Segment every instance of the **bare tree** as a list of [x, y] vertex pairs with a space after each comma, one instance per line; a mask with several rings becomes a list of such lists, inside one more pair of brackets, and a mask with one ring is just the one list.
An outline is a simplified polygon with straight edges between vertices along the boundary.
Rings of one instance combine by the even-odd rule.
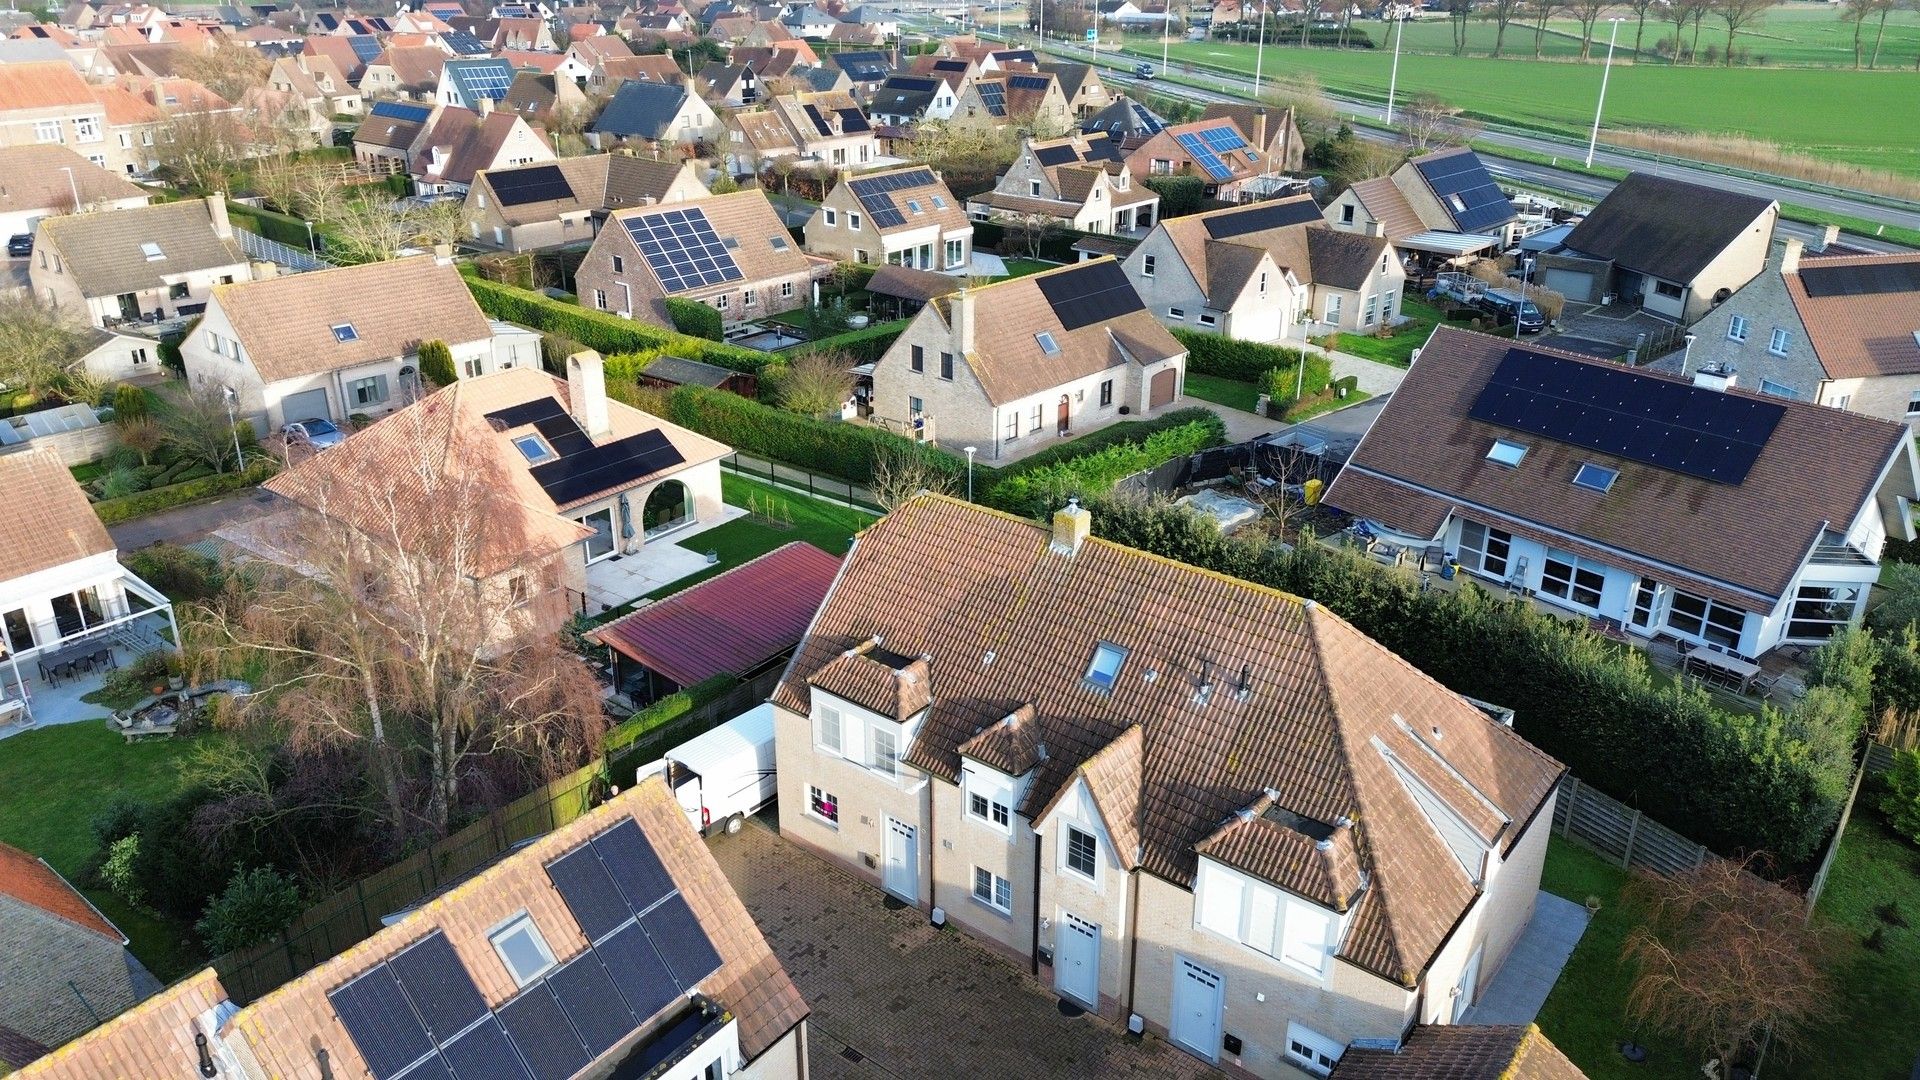
[[1473, 15], [1474, 7], [1473, 0], [1446, 0], [1446, 8], [1453, 33], [1454, 55], [1464, 55], [1468, 41], [1468, 20]]
[[214, 39], [213, 44], [205, 50], [186, 48], [176, 50], [173, 74], [199, 83], [228, 102], [239, 103], [248, 91], [266, 85], [272, 63], [266, 56], [254, 48], [223, 37]]
[[1006, 214], [995, 219], [1005, 228], [1005, 238], [1014, 243], [1031, 259], [1039, 259], [1046, 248], [1049, 241], [1057, 237], [1064, 230], [1060, 219], [1047, 215], [1035, 213]]
[[855, 379], [851, 371], [852, 360], [844, 354], [829, 351], [805, 353], [796, 359], [777, 378], [777, 395], [782, 406], [791, 411], [817, 417], [838, 413], [841, 408], [853, 395]]
[[1466, 145], [1478, 134], [1479, 125], [1463, 117], [1459, 108], [1452, 106], [1431, 93], [1420, 93], [1402, 109], [1400, 127], [1401, 133], [1415, 155], [1446, 147]]
[[923, 444], [880, 449], [876, 454], [869, 488], [880, 505], [890, 511], [917, 495], [926, 492], [952, 494], [956, 478], [951, 470], [941, 468], [937, 462], [940, 452]]
[[1766, 11], [1775, 0], [1712, 0], [1712, 12], [1720, 18], [1727, 28], [1727, 44], [1723, 61], [1724, 66], [1731, 66], [1734, 58], [1736, 34], [1743, 28], [1750, 29], [1762, 22]]
[[1565, 0], [1530, 0], [1528, 7], [1534, 19], [1534, 58], [1539, 60], [1542, 56], [1547, 22], [1567, 6]]
[[238, 117], [229, 111], [207, 110], [181, 110], [171, 114], [160, 125], [156, 135], [156, 153], [162, 170], [177, 183], [204, 193], [228, 190], [248, 147], [248, 136]]
[[159, 422], [151, 416], [116, 417], [116, 436], [121, 446], [139, 455], [143, 466], [151, 463], [151, 456], [165, 443], [165, 431]]
[[[1899, 5], [1899, 0], [1873, 0], [1873, 9], [1872, 14], [1876, 21], [1876, 32], [1872, 49], [1867, 66], [1871, 69], [1876, 67], [1881, 50], [1886, 25], [1889, 18]], [[1858, 65], [1858, 48], [1856, 43], [1856, 68]], [[1920, 12], [1920, 6], [1916, 6], [1915, 10]]]
[[1630, 885], [1630, 898], [1643, 913], [1642, 922], [1628, 935], [1622, 958], [1636, 969], [1627, 1004], [1629, 1014], [1675, 1034], [1720, 1062], [1721, 1076], [1770, 1031], [1775, 1048], [1789, 1049], [1829, 1014], [1833, 995], [1830, 940], [1808, 924], [1804, 899], [1753, 874], [1747, 864], [1710, 857], [1698, 867], [1665, 877], [1641, 871]]
[[1601, 15], [1611, 4], [1611, 0], [1567, 0], [1566, 8], [1581, 25], [1581, 46], [1580, 57], [1583, 61], [1591, 59], [1591, 53], [1595, 26]]
[[1637, 22], [1633, 49], [1635, 60], [1639, 58], [1643, 40], [1645, 27], [1650, 11], [1657, 4], [1665, 0], [1626, 0], [1628, 8], [1636, 14]]
[[1684, 43], [1683, 38], [1687, 25], [1691, 22], [1695, 27], [1695, 45], [1697, 46], [1698, 26], [1706, 11], [1709, 0], [1669, 0], [1666, 19], [1675, 26], [1672, 61], [1677, 64], [1685, 57], [1687, 62], [1692, 63], [1694, 49]]
[[231, 466], [239, 467], [233, 456], [236, 436], [223, 391], [217, 386], [207, 386], [192, 390], [177, 390], [164, 396], [158, 415], [164, 432], [163, 441], [190, 459], [223, 473]]
[[1518, 19], [1527, 5], [1527, 0], [1492, 0], [1480, 9], [1480, 17], [1493, 21], [1496, 26], [1496, 38], [1491, 57], [1498, 58], [1503, 55], [1505, 35], [1509, 26]]
[[0, 295], [0, 384], [38, 396], [71, 390], [78, 363], [85, 352], [87, 329], [72, 312], [43, 306], [24, 291]]

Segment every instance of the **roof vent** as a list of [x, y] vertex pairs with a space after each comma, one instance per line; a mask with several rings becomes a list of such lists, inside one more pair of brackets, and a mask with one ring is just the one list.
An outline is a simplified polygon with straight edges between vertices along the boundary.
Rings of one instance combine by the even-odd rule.
[[990, 666], [994, 661], [996, 657], [996, 651], [989, 650], [983, 654], [982, 663], [983, 666]]
[[1044, 742], [1038, 742], [1035, 747], [1035, 756], [1038, 761], [1047, 761], [1050, 755], [1047, 746]]
[[1693, 375], [1693, 383], [1694, 387], [1724, 392], [1736, 385], [1737, 371], [1729, 365], [1711, 362], [1702, 365]]
[[1236, 689], [1236, 695], [1239, 700], [1244, 701], [1251, 695], [1251, 670], [1250, 665], [1244, 665], [1241, 671]]
[[1444, 734], [1442, 730], [1437, 724], [1429, 728], [1432, 736], [1436, 741], [1444, 739]]
[[1148, 669], [1143, 676], [1144, 681], [1150, 684], [1157, 682], [1159, 675], [1157, 669]]
[[1353, 827], [1353, 822], [1351, 818], [1345, 815], [1343, 815], [1335, 819], [1334, 824], [1337, 828], [1346, 829]]
[[1333, 846], [1333, 842], [1330, 837], [1320, 839], [1315, 841], [1314, 845], [1317, 850], [1323, 852], [1330, 851]]

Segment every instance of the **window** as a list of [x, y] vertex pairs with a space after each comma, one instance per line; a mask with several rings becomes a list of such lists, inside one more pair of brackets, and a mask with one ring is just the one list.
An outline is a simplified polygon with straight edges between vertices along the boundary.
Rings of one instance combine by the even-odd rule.
[[757, 291], [753, 288], [745, 288], [743, 291], [743, 306], [750, 307], [757, 305]]
[[132, 363], [137, 365], [147, 363], [149, 359], [149, 353], [147, 348], [143, 347], [135, 347], [130, 350], [130, 358]]
[[1846, 395], [1838, 395], [1832, 399], [1827, 404], [1831, 407], [1843, 410], [1849, 409], [1850, 403], [1850, 394]]
[[596, 288], [593, 292], [594, 306], [599, 310], [606, 310], [607, 306], [607, 300], [606, 293], [602, 290]]
[[1217, 322], [1217, 318], [1215, 314], [1207, 312], [1203, 312], [1198, 315], [1197, 323], [1202, 326], [1214, 326]]
[[1003, 913], [1011, 913], [1011, 885], [1008, 879], [999, 876], [984, 868], [974, 867], [973, 898]]
[[848, 217], [848, 228], [852, 231], [861, 231], [861, 215], [857, 213], [849, 212]]
[[837, 825], [839, 819], [837, 797], [816, 786], [808, 786], [808, 811], [814, 816], [824, 821]]
[[1170, 175], [1172, 172], [1172, 162], [1168, 159], [1152, 159], [1150, 163], [1150, 175]]
[[511, 605], [515, 607], [523, 606], [529, 600], [529, 593], [525, 576], [516, 574], [509, 581], [509, 597]]
[[387, 401], [389, 396], [386, 375], [378, 375], [373, 377], [356, 380], [347, 384], [348, 396], [351, 404], [357, 406], [367, 406], [376, 405]]
[[822, 210], [825, 227], [837, 227], [837, 212], [833, 209], [827, 208]]
[[1728, 649], [1738, 649], [1746, 619], [1744, 611], [1696, 595], [1674, 590], [1666, 622], [1670, 630]]
[[145, 261], [162, 261], [166, 258], [159, 244], [152, 242], [142, 242], [141, 248]]
[[[483, 372], [483, 361], [477, 357], [463, 359], [462, 366], [463, 376], [469, 378], [478, 377]], [[502, 365], [503, 370], [512, 366], [510, 360]]]
[[1155, 256], [1149, 255], [1143, 256], [1142, 269], [1142, 273], [1144, 277], [1151, 278], [1155, 276], [1156, 270], [1156, 260]]
[[910, 396], [908, 400], [911, 414], [920, 414], [924, 412], [924, 402], [922, 398], [915, 396]]
[[1309, 1072], [1321, 1076], [1328, 1075], [1343, 1053], [1345, 1047], [1297, 1023], [1288, 1023], [1286, 1056]]
[[1260, 273], [1258, 281], [1258, 294], [1261, 298], [1265, 298], [1267, 294], [1269, 277], [1268, 273], [1264, 271]]
[[914, 215], [920, 215], [925, 212], [921, 204], [918, 200], [911, 199], [906, 202], [909, 209]]
[[1610, 490], [1618, 475], [1617, 470], [1589, 463], [1583, 463], [1577, 471], [1572, 481], [1575, 485], [1604, 493]]
[[1863, 586], [1856, 584], [1803, 584], [1796, 593], [1786, 634], [1787, 638], [1822, 640], [1847, 627], [1858, 610], [1863, 593]]
[[1352, 225], [1355, 221], [1355, 207], [1350, 204], [1343, 204], [1341, 210], [1341, 216], [1342, 224]]
[[1004, 792], [995, 792], [985, 793], [975, 790], [969, 787], [968, 814], [973, 817], [992, 824], [1004, 831], [1010, 827], [1010, 808], [1004, 800], [1006, 796]]
[[1028, 434], [1036, 433], [1040, 430], [1042, 425], [1043, 407], [1041, 403], [1036, 403], [1030, 408]]
[[1043, 331], [1036, 334], [1036, 340], [1044, 354], [1050, 356], [1058, 356], [1061, 350], [1051, 332]]
[[936, 209], [944, 209], [947, 205], [943, 196], [937, 195], [933, 195], [931, 200], [933, 205]]
[[1463, 567], [1492, 577], [1504, 579], [1508, 572], [1512, 538], [1510, 534], [1472, 521], [1463, 521], [1458, 559]]
[[21, 608], [8, 611], [0, 619], [0, 648], [9, 648], [15, 652], [24, 651], [35, 647], [35, 639], [31, 625], [26, 616], [25, 610]]
[[1486, 457], [1497, 463], [1511, 467], [1516, 466], [1521, 462], [1528, 450], [1525, 445], [1503, 439], [1496, 439]]
[[1111, 407], [1113, 400], [1113, 380], [1109, 379], [1102, 381], [1100, 386], [1099, 403], [1101, 407]]
[[43, 143], [60, 143], [64, 141], [59, 120], [43, 120], [36, 122], [34, 130], [36, 142]]
[[1457, 193], [1447, 195], [1447, 199], [1451, 207], [1456, 214], [1465, 213], [1467, 208], [1461, 195]]
[[1030, 195], [1038, 198], [1041, 194], [1041, 185], [1040, 180], [1029, 180], [1030, 191]]
[[539, 434], [529, 433], [515, 438], [511, 441], [530, 464], [537, 464], [554, 459], [557, 455]]
[[714, 298], [714, 305], [717, 310], [724, 312], [728, 310], [730, 305], [730, 297], [724, 293]]
[[1094, 835], [1070, 824], [1065, 828], [1065, 864], [1067, 868], [1089, 879], [1097, 878], [1097, 840]]
[[523, 912], [489, 935], [489, 939], [502, 962], [519, 987], [526, 987], [555, 966], [554, 955], [528, 914]]
[[1603, 568], [1589, 560], [1583, 560], [1569, 553], [1549, 548], [1544, 564], [1540, 592], [1561, 598], [1573, 604], [1588, 608], [1598, 608], [1605, 582]]
[[898, 776], [897, 757], [897, 737], [894, 731], [887, 727], [875, 726], [869, 731], [869, 740], [872, 752], [872, 758], [869, 768], [893, 779]]
[[954, 357], [952, 353], [943, 351], [940, 355], [940, 370], [939, 377], [944, 380], [951, 381], [954, 376]]
[[1020, 420], [1017, 410], [1008, 410], [1006, 422], [1005, 440], [1010, 442], [1017, 440], [1020, 434]]
[[782, 299], [791, 299], [794, 294], [794, 285], [792, 281], [781, 282], [781, 295]]
[[1747, 319], [1739, 315], [1733, 315], [1730, 319], [1726, 335], [1728, 340], [1744, 343], [1748, 338], [1749, 332], [1749, 324]]
[[1911, 392], [1906, 408], [1906, 412], [1909, 416], [1920, 414], [1920, 389]]
[[1369, 294], [1365, 299], [1362, 322], [1362, 326], [1370, 326], [1376, 322], [1378, 310], [1378, 294]]
[[1381, 307], [1381, 317], [1383, 321], [1391, 321], [1397, 314], [1396, 300], [1397, 294], [1393, 291], [1387, 291], [1383, 296]]
[[962, 264], [964, 257], [964, 245], [962, 240], [956, 239], [945, 240], [945, 256], [947, 267], [952, 268]]
[[[1798, 395], [1797, 391], [1791, 387], [1762, 377], [1760, 391], [1765, 394], [1790, 399], [1796, 399]], [[1914, 411], [1916, 400], [1910, 398], [1909, 407], [1909, 413]], [[1920, 392], [1916, 392], [1915, 398], [1920, 400]]]
[[1332, 294], [1327, 297], [1325, 309], [1325, 315], [1323, 321], [1332, 324], [1340, 323], [1342, 313], [1343, 297], [1337, 294]]
[[172, 300], [187, 299], [190, 294], [188, 283], [183, 281], [171, 283], [168, 288], [168, 298]]
[[843, 722], [841, 713], [836, 708], [822, 707], [817, 724], [816, 747], [838, 756], [842, 751]]
[[910, 367], [915, 372], [924, 372], [924, 348], [919, 345], [912, 345], [910, 355]]
[[357, 330], [350, 322], [331, 326], [332, 333], [337, 343], [346, 343], [358, 340]]
[[1097, 646], [1084, 676], [1087, 682], [1097, 689], [1110, 692], [1116, 684], [1119, 673], [1128, 653], [1126, 649], [1108, 642], [1101, 642]]
[[1774, 328], [1770, 334], [1769, 352], [1775, 355], [1787, 355], [1789, 341], [1789, 333], [1783, 328]]
[[1177, 307], [1169, 307], [1168, 312], [1169, 318], [1180, 321], [1185, 321], [1184, 309]]
[[1682, 286], [1664, 281], [1655, 281], [1655, 291], [1657, 295], [1671, 299], [1679, 299], [1685, 294]]
[[615, 254], [611, 258], [612, 271], [617, 274], [624, 272], [624, 260], [621, 255]]

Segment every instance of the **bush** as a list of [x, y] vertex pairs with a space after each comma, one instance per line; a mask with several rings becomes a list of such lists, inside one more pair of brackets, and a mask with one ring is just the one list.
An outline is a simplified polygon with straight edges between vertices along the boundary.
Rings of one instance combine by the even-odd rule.
[[843, 354], [851, 364], [871, 363], [881, 358], [904, 331], [912, 320], [908, 319], [878, 324], [818, 339], [798, 348], [799, 353], [833, 352]]
[[[859, 483], [871, 481], [874, 461], [883, 449], [910, 450], [919, 444], [875, 427], [812, 419], [761, 404], [731, 393], [686, 385], [675, 389], [668, 399], [668, 420], [730, 444], [740, 451]], [[965, 463], [949, 454], [937, 451], [932, 458], [951, 476], [964, 477]]]
[[[1328, 389], [1331, 376], [1331, 363], [1323, 354], [1306, 354], [1304, 366], [1297, 362], [1292, 365], [1272, 368], [1265, 372], [1257, 382], [1259, 389], [1277, 403], [1285, 407], [1298, 397], [1303, 398], [1319, 394]], [[1296, 394], [1296, 384], [1303, 371], [1305, 376], [1304, 390]]]
[[670, 297], [665, 302], [668, 315], [676, 331], [689, 336], [714, 341], [721, 341], [723, 337], [723, 318], [718, 310], [702, 302]]
[[1920, 843], [1920, 748], [1895, 751], [1893, 766], [1884, 776], [1885, 790], [1878, 803], [1895, 831], [1916, 843]]
[[757, 373], [771, 360], [769, 354], [676, 333], [671, 330], [558, 301], [524, 289], [468, 276], [466, 283], [482, 310], [491, 317], [527, 326], [569, 343], [566, 352], [552, 353], [543, 335], [543, 360], [555, 371], [563, 370], [564, 357], [585, 347], [599, 352], [608, 359], [608, 375], [615, 378], [618, 358], [623, 354], [640, 353], [655, 355], [663, 352], [744, 372]]
[[141, 516], [256, 485], [271, 477], [278, 468], [272, 460], [258, 460], [243, 471], [210, 475], [141, 492], [121, 498], [105, 500], [95, 504], [96, 512], [104, 524], [113, 525]]
[[1140, 443], [1118, 443], [1072, 459], [1056, 461], [1003, 479], [986, 494], [984, 501], [1001, 509], [1031, 517], [1042, 516], [1071, 497], [1087, 498], [1109, 492], [1120, 479], [1225, 442], [1225, 421], [1209, 410], [1204, 417], [1150, 435]]
[[137, 831], [123, 835], [108, 845], [106, 857], [99, 870], [100, 880], [111, 892], [136, 910], [146, 911], [147, 907], [135, 870], [139, 857], [141, 836]]
[[432, 340], [420, 344], [417, 355], [419, 374], [435, 388], [452, 385], [457, 379], [450, 350], [446, 342]]
[[129, 569], [175, 601], [199, 601], [213, 598], [221, 592], [224, 582], [218, 561], [199, 552], [175, 545], [162, 543], [129, 553], [121, 559]]
[[[1172, 333], [1188, 351], [1187, 371], [1246, 382], [1257, 382], [1269, 371], [1275, 369], [1297, 370], [1301, 354], [1300, 350], [1229, 338], [1219, 334], [1172, 328]], [[1320, 355], [1322, 375], [1316, 385], [1310, 358], [1308, 382], [1309, 393], [1322, 389], [1331, 373]]]
[[1144, 186], [1160, 196], [1161, 204], [1159, 214], [1161, 218], [1189, 215], [1199, 211], [1204, 199], [1205, 185], [1203, 180], [1196, 176], [1151, 176], [1142, 181]]
[[1086, 456], [1114, 445], [1124, 443], [1142, 443], [1156, 433], [1218, 416], [1207, 408], [1186, 408], [1169, 412], [1150, 420], [1124, 421], [1109, 424], [1092, 432], [1055, 445], [997, 469], [979, 465], [976, 469], [985, 469], [988, 485], [1034, 470], [1060, 462]]
[[146, 808], [140, 801], [121, 795], [114, 798], [106, 808], [92, 818], [90, 827], [98, 848], [110, 849], [114, 843], [126, 837], [136, 834], [142, 826]]
[[270, 868], [263, 867], [236, 873], [219, 896], [213, 900], [194, 927], [212, 954], [221, 955], [267, 941], [285, 929], [303, 911], [300, 892], [294, 880]]
[[150, 400], [147, 391], [131, 384], [123, 383], [114, 388], [112, 402], [115, 419], [124, 422], [148, 416], [150, 412]]

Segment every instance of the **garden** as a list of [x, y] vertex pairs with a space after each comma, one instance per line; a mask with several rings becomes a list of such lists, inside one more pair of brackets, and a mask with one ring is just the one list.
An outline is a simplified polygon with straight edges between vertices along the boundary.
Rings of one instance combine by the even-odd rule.
[[1402, 368], [1410, 366], [1414, 352], [1423, 347], [1435, 327], [1444, 321], [1442, 311], [1425, 302], [1408, 296], [1401, 300], [1401, 313], [1406, 320], [1383, 334], [1342, 333], [1334, 340], [1322, 344], [1331, 350]]

